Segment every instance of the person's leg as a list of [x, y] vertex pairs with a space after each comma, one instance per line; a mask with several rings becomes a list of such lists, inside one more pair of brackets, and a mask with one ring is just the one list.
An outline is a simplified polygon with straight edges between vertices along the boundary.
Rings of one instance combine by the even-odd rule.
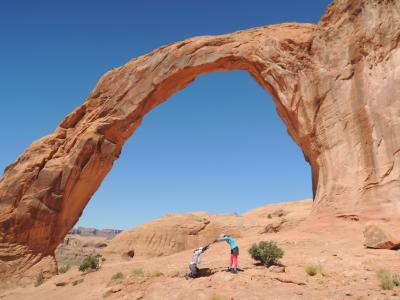
[[198, 270], [197, 265], [195, 264], [190, 264], [189, 266], [191, 273], [191, 277], [195, 278], [196, 276], [197, 278]]
[[233, 249], [232, 252], [233, 258], [232, 256], [233, 264], [233, 272], [235, 273], [237, 272], [238, 260], [239, 251], [238, 247], [237, 247]]
[[233, 267], [233, 256], [234, 256], [232, 252], [231, 251], [230, 258], [230, 264], [228, 269], [234, 268]]
[[233, 254], [232, 255], [232, 266], [235, 271], [237, 269], [238, 261], [238, 256], [237, 256]]

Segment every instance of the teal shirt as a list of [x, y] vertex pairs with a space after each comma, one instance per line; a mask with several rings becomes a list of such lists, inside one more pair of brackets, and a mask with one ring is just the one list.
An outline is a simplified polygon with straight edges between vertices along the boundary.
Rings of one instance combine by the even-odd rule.
[[224, 236], [224, 240], [229, 244], [231, 249], [233, 249], [237, 247], [238, 247], [236, 243], [232, 237], [230, 236], [226, 236], [225, 238]]

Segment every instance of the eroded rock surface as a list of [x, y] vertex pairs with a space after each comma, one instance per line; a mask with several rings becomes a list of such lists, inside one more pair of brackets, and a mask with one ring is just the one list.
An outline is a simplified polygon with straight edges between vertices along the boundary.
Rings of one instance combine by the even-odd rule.
[[372, 0], [335, 0], [318, 24], [287, 24], [268, 26], [241, 31], [225, 35], [196, 37], [167, 45], [131, 61], [106, 73], [83, 104], [64, 119], [53, 133], [35, 142], [13, 163], [7, 167], [0, 182], [0, 275], [20, 274], [44, 268], [43, 259], [52, 257], [55, 249], [78, 219], [82, 211], [118, 157], [125, 141], [135, 130], [147, 112], [190, 83], [199, 75], [215, 71], [246, 70], [273, 97], [279, 114], [288, 128], [289, 134], [300, 147], [312, 169], [314, 197], [313, 216], [319, 218], [338, 217], [362, 220], [383, 218], [387, 220], [398, 219], [400, 202], [399, 160], [400, 150], [400, 50], [400, 2]]
[[[101, 252], [106, 255], [110, 255], [127, 256], [129, 251], [134, 251], [134, 257], [140, 256], [151, 257], [168, 255], [182, 251], [199, 247], [204, 246], [218, 238], [221, 233], [229, 234], [237, 238], [251, 234], [255, 234], [269, 232], [264, 228], [275, 228], [274, 232], [285, 231], [294, 228], [307, 218], [310, 213], [312, 204], [312, 200], [302, 200], [304, 201], [289, 202], [267, 205], [248, 212], [243, 215], [231, 214], [209, 214], [205, 212], [198, 212], [187, 214], [182, 214], [168, 215], [162, 218], [123, 232], [110, 241], [109, 246]], [[279, 224], [278, 228], [273, 227], [275, 223]]]
[[[400, 249], [400, 237], [397, 230], [392, 230], [383, 224], [376, 224], [367, 224], [363, 232], [365, 240], [365, 247], [369, 248], [380, 249], [394, 249], [392, 250]], [[396, 236], [393, 234], [396, 233]]]

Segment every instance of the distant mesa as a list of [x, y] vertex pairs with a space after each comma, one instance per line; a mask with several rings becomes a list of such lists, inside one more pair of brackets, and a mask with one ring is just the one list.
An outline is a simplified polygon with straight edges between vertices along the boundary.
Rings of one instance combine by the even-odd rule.
[[73, 235], [88, 236], [104, 237], [108, 239], [112, 239], [113, 238], [117, 235], [122, 232], [122, 230], [116, 229], [99, 229], [87, 227], [78, 227], [70, 230], [69, 234]]

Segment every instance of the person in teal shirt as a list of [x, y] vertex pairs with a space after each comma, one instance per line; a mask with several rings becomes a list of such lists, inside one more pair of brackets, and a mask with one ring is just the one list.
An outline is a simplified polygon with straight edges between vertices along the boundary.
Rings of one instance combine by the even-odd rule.
[[222, 241], [226, 241], [229, 245], [231, 250], [230, 263], [228, 270], [229, 271], [236, 274], [237, 272], [238, 260], [239, 250], [238, 246], [232, 236], [224, 234], [221, 234], [219, 238], [214, 241], [214, 243]]

